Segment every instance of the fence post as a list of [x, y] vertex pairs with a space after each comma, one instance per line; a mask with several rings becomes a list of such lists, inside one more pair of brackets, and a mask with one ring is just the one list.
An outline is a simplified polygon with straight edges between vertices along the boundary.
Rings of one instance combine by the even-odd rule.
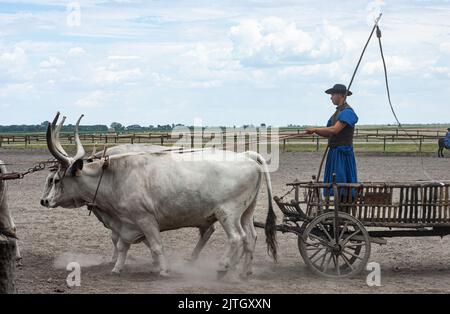
[[17, 293], [15, 286], [15, 261], [16, 243], [15, 241], [4, 236], [0, 235], [0, 294], [10, 294]]
[[222, 144], [223, 150], [226, 150], [227, 148], [227, 136], [226, 132], [222, 132]]
[[419, 152], [422, 152], [422, 144], [423, 136], [419, 138]]
[[286, 144], [286, 139], [283, 139], [283, 152], [285, 152]]
[[236, 152], [237, 152], [237, 136], [235, 133], [234, 138], [234, 146], [233, 151]]
[[320, 143], [319, 144], [320, 139], [319, 135], [317, 138], [316, 151], [318, 152], [319, 151], [319, 147]]
[[165, 145], [164, 144], [164, 138], [162, 134], [160, 138], [161, 146]]
[[384, 135], [383, 140], [384, 145], [383, 152], [386, 152], [386, 136], [385, 137]]
[[4, 138], [0, 136], [0, 147], [2, 147], [3, 139]]
[[191, 135], [191, 149], [195, 148], [194, 147], [194, 136], [196, 135]]

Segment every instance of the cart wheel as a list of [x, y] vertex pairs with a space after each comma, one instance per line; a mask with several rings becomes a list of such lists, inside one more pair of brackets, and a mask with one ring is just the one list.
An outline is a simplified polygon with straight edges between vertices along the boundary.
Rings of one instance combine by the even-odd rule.
[[[355, 275], [362, 271], [368, 262], [370, 255], [370, 242], [368, 232], [359, 220], [348, 214], [340, 212], [338, 214], [338, 221], [335, 222], [335, 212], [328, 212], [317, 217], [306, 225], [298, 239], [298, 244], [301, 256], [310, 269], [316, 274], [331, 278], [350, 277]], [[335, 226], [337, 226], [337, 232], [335, 232]]]

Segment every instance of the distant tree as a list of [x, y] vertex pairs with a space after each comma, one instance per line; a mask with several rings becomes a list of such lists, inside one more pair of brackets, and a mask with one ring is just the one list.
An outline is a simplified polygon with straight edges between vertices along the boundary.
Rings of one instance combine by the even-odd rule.
[[112, 128], [117, 132], [120, 131], [124, 131], [125, 129], [125, 127], [120, 123], [116, 122], [112, 122], [110, 126]]
[[142, 127], [141, 126], [136, 124], [137, 125], [131, 125], [126, 127], [126, 130], [129, 131], [141, 131], [142, 129]]

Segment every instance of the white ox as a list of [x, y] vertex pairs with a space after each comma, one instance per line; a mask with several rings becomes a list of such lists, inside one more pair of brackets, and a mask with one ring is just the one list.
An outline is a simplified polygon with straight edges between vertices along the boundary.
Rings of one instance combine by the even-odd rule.
[[[8, 189], [6, 181], [0, 180], [0, 235], [2, 234], [13, 238], [16, 243], [16, 249], [15, 253], [16, 255], [16, 259], [20, 264], [21, 257], [19, 247], [17, 241], [14, 239], [17, 239], [16, 232], [16, 227], [14, 222], [10, 211], [8, 206], [7, 195]], [[3, 161], [0, 160], [0, 173], [4, 174], [8, 172]]]
[[[90, 206], [89, 208], [105, 227], [111, 230], [111, 238], [113, 243], [114, 249], [112, 260], [118, 266], [114, 268], [113, 273], [120, 273], [125, 263], [127, 253], [127, 249], [121, 256], [121, 260], [117, 263], [119, 254], [118, 245], [120, 237], [120, 234], [114, 230], [109, 222], [112, 219], [107, 217], [108, 209], [103, 209], [97, 206]], [[127, 153], [137, 152], [142, 153], [154, 153], [180, 149], [180, 147], [173, 146], [169, 148], [164, 146], [147, 144], [123, 144], [107, 148], [105, 153], [109, 156]], [[200, 238], [191, 255], [190, 260], [192, 262], [198, 259], [199, 254], [215, 230], [213, 223], [208, 227], [199, 227]], [[59, 140], [60, 131], [67, 117], [62, 118], [60, 123], [57, 125], [60, 114], [58, 111], [52, 123], [52, 137], [55, 146], [59, 152], [68, 157], [69, 156], [62, 146]], [[49, 175], [46, 180], [46, 184], [44, 189], [43, 198], [47, 196], [52, 187], [51, 180], [54, 175]], [[88, 160], [90, 162], [101, 157], [104, 153], [102, 152], [95, 153], [95, 144], [94, 146], [94, 150]], [[42, 205], [45, 206], [44, 202], [40, 201]]]
[[[218, 271], [221, 276], [237, 265], [241, 256], [239, 248], [243, 247], [244, 265], [242, 274], [246, 276], [252, 273], [252, 262], [256, 239], [256, 232], [253, 225], [253, 216], [263, 173], [266, 180], [268, 192], [269, 207], [266, 222], [266, 240], [269, 252], [276, 260], [276, 235], [275, 224], [276, 218], [272, 205], [272, 193], [270, 179], [266, 163], [260, 155], [254, 152], [248, 152], [241, 154], [226, 152], [228, 159], [224, 161], [224, 151], [204, 151], [190, 154], [202, 154], [200, 160], [192, 160], [185, 155], [172, 152], [160, 153], [134, 153], [114, 155], [109, 158], [108, 166], [104, 171], [101, 183], [95, 202], [96, 206], [101, 209], [98, 213], [105, 224], [120, 235], [117, 245], [118, 258], [113, 271], [122, 269], [129, 245], [138, 241], [144, 241], [151, 251], [154, 265], [161, 275], [168, 275], [168, 267], [160, 236], [160, 231], [171, 230], [186, 227], [207, 228], [218, 220], [227, 234], [227, 247], [220, 261]], [[67, 208], [78, 208], [92, 201], [102, 173], [103, 161], [84, 162], [82, 158], [85, 152], [78, 135], [79, 119], [76, 126], [75, 138], [78, 153], [73, 158], [62, 154], [56, 143], [50, 122], [47, 131], [47, 142], [50, 152], [60, 163], [59, 169], [48, 177], [49, 188], [42, 198], [41, 203], [45, 206], [52, 208], [59, 206]]]

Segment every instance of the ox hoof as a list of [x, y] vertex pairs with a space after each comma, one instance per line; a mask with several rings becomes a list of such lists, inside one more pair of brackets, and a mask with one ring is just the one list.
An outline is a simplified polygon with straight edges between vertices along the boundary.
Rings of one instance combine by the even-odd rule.
[[114, 268], [111, 272], [111, 274], [115, 276], [119, 276], [121, 274], [121, 270], [119, 269]]

